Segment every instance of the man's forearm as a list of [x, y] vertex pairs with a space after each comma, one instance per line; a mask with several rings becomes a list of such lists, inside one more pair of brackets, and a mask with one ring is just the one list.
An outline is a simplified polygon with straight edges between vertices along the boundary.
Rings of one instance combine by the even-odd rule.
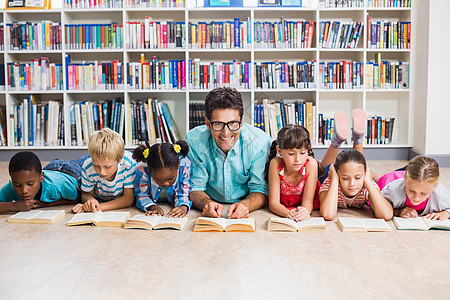
[[211, 201], [214, 201], [203, 191], [192, 191], [189, 196], [190, 201], [191, 200], [194, 207], [200, 210], [203, 210], [206, 205]]
[[247, 206], [247, 207], [250, 213], [251, 212], [263, 207], [265, 204], [267, 200], [267, 196], [265, 194], [257, 192], [254, 192], [249, 194], [247, 198], [241, 201], [240, 202]]

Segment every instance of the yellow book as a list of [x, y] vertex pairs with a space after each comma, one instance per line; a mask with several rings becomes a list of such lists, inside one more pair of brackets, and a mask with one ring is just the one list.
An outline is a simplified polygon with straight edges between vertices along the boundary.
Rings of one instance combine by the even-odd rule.
[[311, 218], [305, 221], [297, 222], [288, 218], [272, 217], [268, 220], [268, 224], [267, 231], [290, 231], [294, 232], [299, 231], [318, 231], [327, 230], [326, 224], [324, 218], [322, 217]]
[[178, 218], [171, 218], [162, 216], [152, 215], [154, 216], [136, 215], [135, 217], [129, 218], [125, 224], [124, 228], [129, 229], [146, 229], [150, 230], [165, 229], [172, 229], [183, 230], [183, 229], [188, 221], [188, 217]]
[[75, 214], [71, 219], [66, 225], [68, 226], [85, 225], [87, 224], [102, 227], [123, 227], [130, 215], [130, 212], [106, 212], [98, 211], [94, 213], [83, 213]]
[[309, 132], [310, 136], [310, 139], [313, 140], [313, 103], [311, 102], [306, 102], [306, 128]]
[[20, 212], [10, 217], [6, 220], [10, 223], [23, 223], [46, 224], [52, 224], [63, 218], [65, 214], [64, 210], [34, 210], [26, 212]]
[[256, 223], [254, 219], [255, 218], [237, 219], [215, 218], [199, 217], [196, 221], [193, 232], [252, 232], [256, 232]]
[[388, 225], [386, 221], [382, 219], [356, 218], [350, 218], [342, 217], [337, 219], [337, 223], [340, 229], [344, 232], [371, 232], [388, 231], [392, 231], [392, 228]]

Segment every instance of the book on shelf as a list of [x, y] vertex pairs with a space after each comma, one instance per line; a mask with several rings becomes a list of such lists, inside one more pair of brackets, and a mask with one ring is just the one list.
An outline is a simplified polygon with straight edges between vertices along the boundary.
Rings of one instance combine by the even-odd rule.
[[326, 145], [330, 145], [331, 143], [331, 139], [333, 134], [334, 126], [334, 118], [326, 117], [323, 116], [323, 114], [319, 114], [318, 117], [318, 144]]
[[93, 225], [101, 227], [123, 227], [127, 221], [130, 215], [130, 212], [116, 212], [112, 211], [106, 212], [98, 211], [94, 213], [80, 213], [76, 214], [67, 222], [66, 226], [89, 225]]
[[142, 22], [137, 21], [131, 22], [126, 22], [125, 28], [128, 38], [126, 45], [126, 49], [185, 49], [186, 26], [184, 22], [164, 21], [154, 21], [151, 16], [146, 16]]
[[196, 220], [193, 232], [252, 232], [256, 232], [256, 222], [254, 218], [236, 219], [218, 218], [214, 218], [200, 217]]
[[23, 223], [44, 224], [52, 224], [56, 222], [65, 216], [65, 210], [32, 210], [27, 212], [19, 212], [11, 216], [6, 220], [10, 223]]
[[5, 34], [10, 38], [9, 43], [8, 50], [62, 50], [62, 44], [61, 23], [48, 20], [43, 20], [39, 22], [15, 21], [6, 24], [5, 29]]
[[390, 117], [385, 118], [380, 116], [373, 116], [368, 118], [367, 122], [366, 137], [366, 144], [388, 144], [392, 142], [395, 118], [388, 118]]
[[150, 230], [165, 229], [172, 229], [183, 230], [188, 221], [188, 217], [178, 218], [171, 218], [162, 216], [152, 215], [154, 216], [136, 215], [127, 220], [124, 227], [126, 229], [146, 229]]
[[6, 106], [4, 105], [0, 105], [0, 146], [7, 146], [8, 144], [8, 139], [7, 124], [8, 120], [6, 114]]
[[188, 34], [189, 32], [188, 43], [189, 49], [249, 49], [251, 46], [251, 18], [247, 17], [246, 19], [241, 21], [238, 17], [233, 20], [223, 21], [199, 22], [195, 23], [193, 22], [189, 22], [188, 27]]
[[[121, 8], [127, 3], [126, 7], [131, 7], [137, 3], [153, 3], [153, 2], [157, 3], [166, 2], [162, 0], [148, 2], [144, 0], [115, 0], [103, 1], [81, 0], [64, 0], [64, 7], [67, 9], [84, 9], [93, 8], [97, 9], [112, 8]], [[173, 1], [168, 1], [169, 3]]]
[[435, 229], [450, 230], [450, 219], [442, 220], [431, 220], [421, 217], [412, 218], [408, 218], [394, 217], [393, 222], [398, 230], [426, 230]]
[[276, 138], [278, 131], [284, 126], [288, 124], [296, 124], [304, 126], [310, 132], [312, 140], [316, 125], [313, 118], [314, 112], [314, 102], [302, 100], [292, 101], [283, 100], [273, 101], [267, 99], [263, 99], [261, 104], [255, 104], [254, 109], [254, 125], [267, 133], [274, 138]]
[[385, 61], [375, 62], [371, 61], [366, 63], [366, 88], [375, 90], [382, 89], [405, 89], [409, 88], [410, 68], [409, 62], [401, 62]]
[[123, 49], [123, 25], [120, 25], [115, 22], [107, 24], [65, 24], [65, 43], [66, 49], [74, 50], [85, 49]]
[[189, 105], [189, 129], [192, 129], [196, 127], [201, 125], [205, 125], [205, 106], [204, 102], [200, 103], [196, 102], [190, 102]]
[[188, 64], [189, 72], [188, 71], [189, 76], [188, 80], [190, 88], [195, 89], [205, 89], [210, 90], [219, 87], [227, 87], [239, 89], [250, 89], [250, 76], [251, 62], [234, 60], [231, 62], [218, 62], [202, 61], [198, 58], [190, 59]]
[[[319, 0], [318, 5], [319, 8], [347, 8], [364, 7], [364, 0]], [[372, 0], [367, 0], [370, 1], [374, 1]], [[379, 0], [374, 0], [377, 1]]]
[[308, 220], [297, 222], [294, 220], [287, 218], [271, 217], [268, 221], [268, 225], [267, 230], [270, 231], [316, 231], [325, 230], [327, 229], [325, 221], [323, 217], [317, 217], [308, 219]]
[[319, 88], [324, 89], [363, 89], [364, 71], [364, 64], [361, 62], [347, 61], [333, 62], [329, 61], [325, 62], [323, 61], [319, 63], [318, 78]]
[[360, 38], [363, 31], [364, 26], [363, 22], [354, 21], [336, 20], [331, 20], [329, 21], [321, 21], [319, 25], [319, 47], [324, 48], [339, 48], [343, 49], [350, 48], [358, 48]]
[[[403, 7], [403, 8], [407, 7], [411, 7], [411, 0], [394, 0], [396, 1], [391, 0], [387, 1], [383, 0], [367, 0], [366, 7], [370, 8], [371, 7]], [[325, 0], [320, 0], [323, 1]], [[357, 0], [360, 1], [362, 0]]]
[[254, 82], [256, 89], [297, 89], [316, 88], [314, 76], [315, 72], [315, 61], [305, 61], [297, 62], [293, 61], [283, 62], [277, 60], [273, 62], [255, 62]]
[[369, 14], [367, 17], [367, 22], [368, 26], [367, 31], [367, 48], [374, 49], [411, 49], [411, 22], [402, 21], [396, 20], [376, 19], [372, 19]]
[[392, 229], [385, 220], [381, 219], [357, 218], [345, 217], [341, 217], [337, 219], [337, 223], [340, 229], [344, 232], [379, 232], [392, 231]]

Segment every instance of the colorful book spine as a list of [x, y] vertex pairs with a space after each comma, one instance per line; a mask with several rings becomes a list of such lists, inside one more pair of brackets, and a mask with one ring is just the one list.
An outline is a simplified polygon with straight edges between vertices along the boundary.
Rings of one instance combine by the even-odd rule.
[[64, 7], [67, 9], [82, 9], [103, 8], [122, 8], [123, 6], [123, 0], [64, 0]]
[[127, 49], [185, 49], [185, 44], [186, 28], [184, 22], [162, 21], [152, 21], [151, 17], [146, 16], [143, 22], [126, 22], [125, 27], [125, 31], [128, 37], [126, 45]]
[[367, 16], [367, 22], [368, 26], [367, 31], [367, 48], [374, 49], [411, 49], [411, 22], [403, 21], [374, 20], [369, 16]]
[[255, 62], [254, 71], [254, 81], [256, 89], [298, 89], [315, 88], [316, 85], [315, 76], [316, 61], [310, 61], [294, 62], [290, 61], [286, 62], [274, 61], [276, 62]]
[[235, 60], [232, 62], [204, 62], [197, 58], [189, 61], [192, 72], [188, 81], [191, 84], [190, 88], [195, 89], [207, 89], [207, 90], [219, 87], [228, 87], [240, 89], [250, 89], [250, 61], [242, 62]]
[[[364, 0], [319, 0], [319, 8], [349, 8], [364, 7]], [[367, 0], [370, 1], [372, 0]]]
[[410, 70], [409, 66], [409, 62], [401, 62], [383, 61], [378, 62], [380, 63], [372, 62], [368, 62], [366, 65], [366, 89], [408, 89], [409, 87]]
[[10, 91], [35, 91], [58, 90], [63, 90], [63, 68], [61, 63], [50, 63], [48, 58], [43, 57], [40, 59], [33, 59], [28, 63], [9, 62], [7, 65], [8, 87]]
[[313, 46], [312, 42], [314, 38], [315, 29], [315, 21], [297, 20], [288, 21], [283, 18], [278, 22], [267, 22], [269, 21], [261, 22], [259, 21], [254, 23], [254, 44], [255, 48], [310, 48]]
[[322, 48], [358, 48], [360, 38], [363, 31], [364, 26], [363, 22], [349, 21], [331, 21], [321, 21], [319, 25], [319, 47]]
[[[42, 20], [41, 22], [33, 23], [35, 22], [16, 21], [6, 24], [6, 35], [9, 36], [9, 44], [7, 47], [8, 50], [62, 50], [62, 42], [61, 23], [47, 20]], [[3, 25], [2, 27], [2, 35], [3, 33]]]
[[395, 8], [393, 7], [402, 8], [411, 7], [411, 0], [367, 0], [366, 8], [367, 7], [390, 7]]
[[130, 8], [184, 8], [185, 6], [185, 0], [125, 0], [125, 7]]
[[123, 76], [119, 76], [119, 74], [125, 74], [123, 63], [117, 61], [109, 62], [88, 62], [84, 61], [79, 63], [69, 63], [67, 66], [67, 72], [66, 77], [68, 90], [119, 90], [124, 88]]
[[319, 65], [318, 75], [319, 79], [319, 89], [363, 89], [364, 69], [363, 71], [364, 64], [361, 62], [343, 61], [338, 62], [320, 62]]
[[390, 117], [372, 116], [367, 118], [366, 139], [366, 144], [388, 144], [392, 142], [393, 133], [394, 129], [394, 124], [395, 118]]
[[248, 49], [251, 47], [250, 38], [251, 32], [247, 26], [251, 23], [250, 16], [246, 20], [242, 21], [238, 18], [228, 21], [223, 21], [219, 22], [213, 21], [208, 23], [204, 22], [192, 23], [194, 22], [189, 22], [188, 26], [189, 38], [189, 49]]
[[114, 22], [109, 24], [69, 24], [65, 25], [65, 43], [66, 49], [74, 50], [79, 49], [123, 49], [123, 25], [119, 25]]
[[181, 90], [186, 88], [185, 61], [179, 60], [160, 61], [155, 55], [151, 61], [146, 62], [144, 59], [139, 62], [131, 62], [127, 64], [127, 87], [134, 90], [139, 89], [151, 89], [168, 90], [179, 89]]

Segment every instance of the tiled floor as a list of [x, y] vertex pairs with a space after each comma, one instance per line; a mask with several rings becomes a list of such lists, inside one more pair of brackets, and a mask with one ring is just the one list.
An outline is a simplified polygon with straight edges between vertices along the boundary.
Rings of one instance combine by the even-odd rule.
[[[66, 227], [65, 223], [71, 218], [70, 206], [65, 206], [66, 214], [64, 219], [52, 225], [10, 224], [5, 221], [10, 214], [0, 214], [0, 299], [132, 299], [136, 298], [165, 299], [193, 298], [198, 299], [269, 299], [274, 298], [383, 299], [430, 299], [449, 297], [450, 232], [437, 230], [425, 232], [403, 231], [394, 230], [386, 233], [342, 233], [337, 227], [335, 222], [327, 222], [327, 232], [277, 233], [266, 231], [266, 220], [272, 215], [266, 208], [250, 214], [257, 220], [257, 233], [192, 233], [194, 220], [201, 214], [194, 209], [188, 214], [189, 222], [184, 231], [154, 231], [126, 230], [118, 228]], [[369, 166], [380, 174], [404, 165], [405, 161], [370, 161]], [[369, 209], [354, 210], [339, 210], [339, 216], [373, 216]], [[0, 183], [4, 185], [7, 181], [7, 163], [0, 163]], [[450, 188], [450, 169], [442, 169], [442, 183]], [[140, 212], [134, 208], [129, 210], [134, 215]]]

